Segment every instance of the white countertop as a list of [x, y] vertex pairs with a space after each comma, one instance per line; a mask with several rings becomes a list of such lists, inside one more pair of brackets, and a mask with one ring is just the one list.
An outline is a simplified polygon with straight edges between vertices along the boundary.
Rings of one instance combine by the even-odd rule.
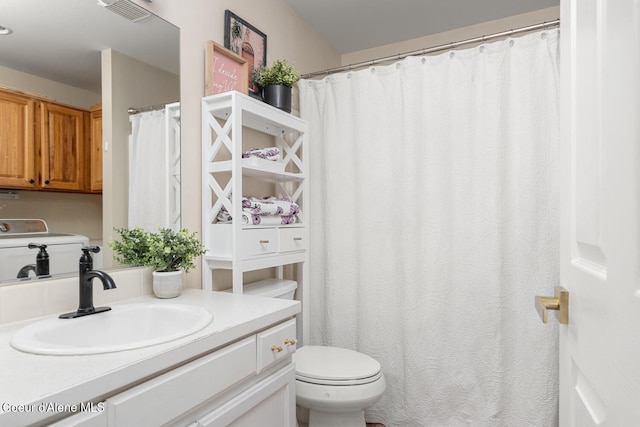
[[[146, 302], [161, 304], [190, 304], [203, 307], [213, 314], [213, 321], [201, 330], [190, 335], [170, 342], [138, 349], [104, 354], [76, 356], [48, 356], [28, 354], [14, 349], [9, 343], [12, 335], [22, 327], [42, 318], [8, 324], [0, 326], [0, 426], [24, 425], [47, 418], [55, 414], [38, 412], [37, 406], [43, 403], [61, 405], [76, 405], [90, 401], [99, 401], [116, 390], [130, 385], [166, 369], [272, 325], [297, 314], [300, 310], [300, 302], [290, 300], [187, 289], [179, 297], [172, 299], [158, 299], [152, 296], [146, 296], [115, 303], [110, 305]], [[37, 408], [33, 412], [26, 413], [8, 405], [27, 405], [24, 409]]]

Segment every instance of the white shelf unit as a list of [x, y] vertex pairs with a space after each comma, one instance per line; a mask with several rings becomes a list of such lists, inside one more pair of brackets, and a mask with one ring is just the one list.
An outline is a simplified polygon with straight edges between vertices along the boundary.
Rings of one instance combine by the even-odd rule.
[[[203, 257], [203, 289], [213, 290], [212, 271], [218, 269], [232, 270], [233, 293], [243, 293], [243, 274], [248, 271], [275, 268], [277, 278], [283, 278], [286, 268], [298, 283], [296, 298], [302, 302], [302, 317], [298, 317], [298, 339], [308, 335], [306, 329], [308, 273], [308, 230], [309, 188], [307, 167], [308, 163], [308, 125], [304, 120], [236, 91], [204, 97], [202, 101], [202, 150], [203, 167], [202, 222], [203, 243], [208, 251]], [[238, 218], [242, 218], [242, 196], [268, 196], [287, 197], [301, 206], [297, 222], [293, 224], [273, 226], [243, 224]], [[243, 138], [243, 131], [250, 129], [268, 136], [281, 151], [282, 159], [278, 164], [268, 160], [242, 158], [243, 152], [254, 148], [254, 138], [264, 138], [252, 133], [251, 137]], [[243, 194], [243, 185], [248, 178], [273, 185], [274, 194], [263, 195]], [[235, 220], [231, 223], [217, 223], [217, 216], [223, 205]]]

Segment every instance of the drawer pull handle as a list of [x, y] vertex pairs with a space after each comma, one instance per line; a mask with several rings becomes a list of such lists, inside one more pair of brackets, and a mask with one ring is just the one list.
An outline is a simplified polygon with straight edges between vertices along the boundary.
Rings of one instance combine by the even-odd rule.
[[269, 240], [260, 240], [259, 243], [264, 244], [268, 244], [269, 242]]
[[285, 339], [284, 343], [287, 345], [294, 345], [296, 344], [296, 340], [294, 339], [288, 340], [290, 339]]
[[296, 241], [301, 241], [302, 239], [302, 237], [294, 237], [293, 240]]
[[273, 345], [271, 348], [271, 351], [282, 352], [283, 350], [283, 348], [282, 347]]

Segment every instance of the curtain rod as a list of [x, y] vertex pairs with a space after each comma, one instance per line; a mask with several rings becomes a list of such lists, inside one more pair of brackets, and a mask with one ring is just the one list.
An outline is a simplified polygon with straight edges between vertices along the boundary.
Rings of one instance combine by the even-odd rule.
[[165, 108], [166, 104], [156, 104], [158, 105], [154, 105], [145, 107], [129, 107], [128, 110], [128, 114], [131, 115], [143, 112], [145, 112], [163, 109]]
[[483, 43], [493, 39], [537, 30], [541, 29], [545, 29], [559, 25], [560, 19], [541, 23], [501, 32], [468, 39], [464, 40], [421, 49], [399, 54], [361, 62], [314, 72], [302, 75], [301, 78], [307, 78], [324, 75], [366, 67], [395, 60], [400, 60], [409, 56], [420, 55], [424, 55], [444, 50], [453, 49], [461, 46], [480, 42]]

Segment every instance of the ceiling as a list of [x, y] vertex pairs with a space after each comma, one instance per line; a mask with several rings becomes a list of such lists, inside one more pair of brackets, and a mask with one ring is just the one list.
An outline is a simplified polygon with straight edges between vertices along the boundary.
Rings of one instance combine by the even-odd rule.
[[[98, 5], [96, 0], [0, 0], [0, 26], [9, 27], [13, 32], [8, 36], [0, 36], [0, 65], [95, 92], [100, 92], [100, 51], [110, 48], [178, 75], [179, 29], [154, 16], [134, 23], [113, 12]], [[340, 53], [347, 53], [423, 36], [558, 5], [560, 0], [304, 0], [282, 0], [306, 21]]]

